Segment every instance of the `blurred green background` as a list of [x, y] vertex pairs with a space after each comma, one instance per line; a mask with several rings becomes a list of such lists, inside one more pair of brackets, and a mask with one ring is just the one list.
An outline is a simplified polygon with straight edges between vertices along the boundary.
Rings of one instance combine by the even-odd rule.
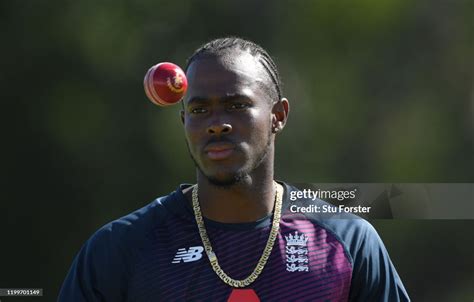
[[[0, 203], [0, 287], [44, 287], [45, 297], [31, 301], [54, 301], [73, 258], [83, 243], [98, 227], [173, 190], [182, 182], [194, 182], [194, 168], [186, 149], [178, 108], [158, 108], [146, 99], [143, 89], [143, 77], [148, 68], [161, 61], [172, 61], [184, 67], [186, 60], [199, 45], [211, 39], [231, 34], [251, 39], [265, 47], [275, 59], [284, 83], [284, 92], [292, 106], [288, 125], [278, 140], [276, 168], [277, 178], [291, 182], [473, 182], [474, 94], [473, 40], [474, 0], [296, 1], [159, 1], [143, 0], [90, 1], [92, 0], [0, 1], [1, 45], [0, 49], [2, 116], [2, 195]], [[413, 301], [471, 301], [474, 297], [474, 239], [474, 220], [379, 220], [373, 222], [385, 243]]]

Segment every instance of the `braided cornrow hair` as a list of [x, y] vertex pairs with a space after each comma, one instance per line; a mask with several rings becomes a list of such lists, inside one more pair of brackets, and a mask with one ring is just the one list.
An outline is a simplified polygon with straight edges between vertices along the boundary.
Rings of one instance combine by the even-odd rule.
[[236, 37], [226, 37], [213, 40], [203, 45], [194, 52], [192, 56], [188, 58], [185, 70], [187, 70], [191, 63], [202, 55], [221, 55], [226, 51], [234, 49], [239, 49], [244, 51], [248, 51], [254, 56], [255, 56], [265, 69], [269, 75], [274, 85], [276, 92], [276, 101], [280, 100], [282, 96], [281, 86], [282, 86], [281, 80], [275, 63], [267, 51], [257, 44], [251, 41]]

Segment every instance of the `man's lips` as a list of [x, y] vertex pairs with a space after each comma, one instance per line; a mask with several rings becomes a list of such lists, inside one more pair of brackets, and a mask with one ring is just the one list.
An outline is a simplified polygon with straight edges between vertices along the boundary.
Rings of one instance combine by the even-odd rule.
[[235, 146], [235, 145], [228, 143], [211, 143], [206, 146], [204, 150], [208, 157], [213, 160], [222, 160], [228, 158], [234, 152]]

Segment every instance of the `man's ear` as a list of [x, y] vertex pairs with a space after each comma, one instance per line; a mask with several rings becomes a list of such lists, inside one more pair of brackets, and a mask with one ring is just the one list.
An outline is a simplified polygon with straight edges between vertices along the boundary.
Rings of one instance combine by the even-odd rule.
[[281, 131], [284, 127], [286, 124], [290, 108], [289, 107], [289, 101], [285, 98], [283, 98], [277, 102], [273, 105], [272, 111], [273, 117], [273, 122], [272, 129], [273, 133], [277, 133]]

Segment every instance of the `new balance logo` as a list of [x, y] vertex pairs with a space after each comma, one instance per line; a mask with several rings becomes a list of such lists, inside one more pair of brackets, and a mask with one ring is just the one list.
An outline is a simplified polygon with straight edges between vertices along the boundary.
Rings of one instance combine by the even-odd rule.
[[177, 253], [172, 261], [172, 263], [189, 262], [197, 261], [198, 260], [202, 258], [202, 253], [205, 249], [201, 246], [194, 246], [192, 247], [191, 247], [187, 250], [183, 248], [178, 249]]

